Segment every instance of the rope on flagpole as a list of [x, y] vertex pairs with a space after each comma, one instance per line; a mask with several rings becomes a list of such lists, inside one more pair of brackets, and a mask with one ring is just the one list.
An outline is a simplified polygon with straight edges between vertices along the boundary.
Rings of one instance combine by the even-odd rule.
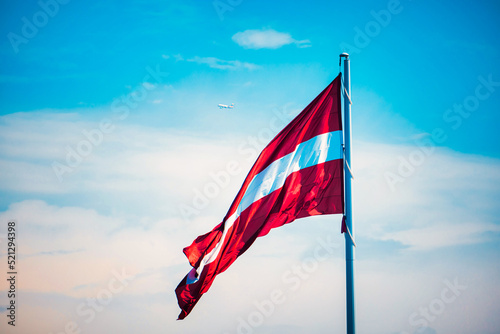
[[352, 242], [355, 248], [356, 247], [357, 247], [352, 235], [347, 225], [348, 224], [344, 224], [345, 227]]
[[344, 152], [344, 161], [351, 177], [353, 180], [354, 178], [354, 177], [350, 167], [346, 159], [345, 158], [345, 150]]
[[351, 99], [344, 84], [344, 79], [342, 75], [341, 79], [342, 87], [344, 88], [344, 92], [343, 92], [345, 96], [346, 96], [349, 101], [350, 105], [352, 105], [353, 104]]
[[344, 85], [344, 89], [345, 95], [348, 99], [351, 105], [352, 105], [352, 102], [350, 97]]
[[[345, 145], [343, 145], [343, 159], [346, 166], [350, 175], [351, 179], [354, 179], [353, 173], [345, 156]], [[352, 242], [354, 247], [358, 247], [356, 245], [356, 243], [345, 221], [343, 221], [344, 226]], [[342, 86], [344, 89], [345, 96], [347, 97], [351, 105], [352, 105], [352, 102], [347, 91], [343, 81], [343, 77], [341, 77], [341, 80]]]

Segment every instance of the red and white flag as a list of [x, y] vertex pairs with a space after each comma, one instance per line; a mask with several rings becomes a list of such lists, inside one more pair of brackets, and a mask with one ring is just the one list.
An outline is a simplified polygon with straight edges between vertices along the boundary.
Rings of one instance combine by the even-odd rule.
[[315, 215], [344, 213], [343, 182], [343, 159], [340, 94], [341, 74], [329, 85], [289, 124], [273, 139], [261, 153], [245, 180], [223, 221], [211, 231], [199, 237], [189, 246], [183, 250], [193, 268], [180, 283], [175, 290], [181, 311], [178, 319], [183, 319], [188, 315], [204, 293], [208, 291], [216, 276], [224, 271], [242, 254], [250, 247], [257, 237], [266, 235], [271, 229], [291, 222], [296, 219]]

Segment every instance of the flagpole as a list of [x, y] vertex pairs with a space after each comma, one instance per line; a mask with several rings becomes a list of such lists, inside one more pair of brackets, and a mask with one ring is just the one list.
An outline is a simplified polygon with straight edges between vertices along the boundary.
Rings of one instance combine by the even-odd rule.
[[354, 263], [355, 257], [354, 232], [352, 216], [351, 171], [351, 102], [350, 65], [349, 54], [343, 52], [339, 57], [344, 59], [344, 92], [344, 147], [345, 159], [344, 174], [345, 196], [345, 222], [347, 229], [347, 233], [344, 233], [345, 238], [346, 274], [346, 320], [347, 334], [355, 334], [355, 311], [354, 288]]

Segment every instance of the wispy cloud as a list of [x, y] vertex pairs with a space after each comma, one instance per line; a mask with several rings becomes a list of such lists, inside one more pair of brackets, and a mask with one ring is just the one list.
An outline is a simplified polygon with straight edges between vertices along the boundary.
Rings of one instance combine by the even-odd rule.
[[395, 232], [386, 233], [382, 236], [382, 240], [393, 240], [401, 243], [409, 247], [409, 250], [420, 251], [430, 250], [444, 247], [462, 245], [475, 244], [487, 241], [489, 233], [496, 233], [500, 232], [500, 226], [490, 223], [473, 222], [464, 224], [455, 224], [447, 223]]
[[183, 61], [184, 59], [181, 54], [176, 54], [172, 55], [162, 54], [162, 58], [166, 60], [169, 59], [171, 59], [173, 57], [175, 61]]
[[310, 47], [312, 43], [308, 40], [296, 40], [288, 33], [279, 32], [273, 29], [262, 29], [260, 30], [245, 30], [245, 31], [236, 33], [232, 38], [234, 42], [243, 47], [249, 49], [277, 49], [283, 46], [291, 44], [295, 44], [297, 47], [302, 48]]
[[[0, 218], [4, 220], [14, 216], [22, 225], [24, 246], [20, 254], [24, 259], [23, 268], [27, 278], [23, 281], [26, 288], [38, 292], [57, 292], [72, 296], [84, 296], [91, 295], [94, 287], [107, 278], [110, 271], [115, 268], [127, 267], [129, 272], [144, 273], [153, 269], [184, 263], [182, 252], [177, 252], [191, 237], [188, 231], [180, 228], [180, 220], [164, 219], [146, 223], [142, 220], [139, 224], [127, 224], [126, 220], [98, 213], [94, 210], [75, 207], [50, 205], [41, 200], [28, 200], [11, 204], [6, 212], [0, 212]], [[168, 239], [173, 232], [180, 240], [173, 242]], [[165, 287], [158, 284], [154, 291], [164, 291]], [[69, 262], [73, 265], [72, 270], [67, 270]], [[140, 254], [147, 248], [148, 255]], [[90, 265], [94, 270], [88, 270]], [[38, 277], [30, 280], [29, 277]], [[152, 291], [151, 286], [147, 290]]]
[[[42, 312], [73, 310], [83, 301], [96, 296], [107, 284], [113, 269], [125, 267], [135, 279], [86, 330], [93, 333], [104, 333], [101, 321], [124, 323], [132, 311], [142, 319], [158, 314], [172, 314], [166, 324], [176, 332], [198, 332], [199, 322], [181, 323], [174, 320], [178, 310], [173, 292], [176, 285], [190, 268], [181, 249], [218, 223], [241, 184], [245, 171], [233, 179], [210, 204], [211, 210], [203, 210], [190, 222], [184, 222], [174, 210], [178, 203], [191, 204], [194, 197], [206, 184], [214, 182], [213, 176], [224, 170], [228, 160], [237, 159], [242, 167], [245, 157], [237, 154], [238, 137], [211, 137], [194, 132], [124, 124], [119, 126], [63, 184], [54, 183], [78, 204], [53, 203], [52, 196], [42, 201], [16, 201], [0, 217], [4, 222], [14, 216], [20, 223], [24, 272], [27, 278], [24, 283], [33, 300], [44, 300], [37, 310], [22, 308], [27, 314], [51, 316]], [[499, 161], [437, 149], [419, 168], [419, 172], [407, 178], [395, 192], [391, 192], [383, 176], [384, 172], [396, 168], [399, 155], [405, 156], [416, 147], [355, 142], [353, 161], [355, 179], [354, 200], [359, 245], [370, 238], [389, 243], [394, 240], [411, 249], [421, 251], [489, 241], [499, 231], [495, 200], [498, 196]], [[301, 260], [313, 254], [318, 236], [332, 234], [332, 223], [341, 217], [324, 216], [300, 221], [274, 231], [269, 237], [263, 238], [232, 268], [218, 278], [211, 291], [192, 316], [211, 324], [206, 333], [229, 332], [238, 326], [237, 319], [254, 313], [254, 303], [268, 299], [273, 289], [281, 289], [290, 302], [275, 306], [278, 311], [269, 321], [275, 330], [282, 323], [324, 331], [320, 320], [325, 314], [302, 308], [312, 296], [324, 293], [324, 286], [331, 286], [329, 292], [338, 303], [328, 305], [341, 331], [343, 309], [342, 284], [328, 285], [332, 278], [339, 279], [344, 275], [341, 247], [332, 254], [331, 262], [317, 263], [317, 271], [302, 282], [299, 290], [291, 291], [289, 283], [283, 281], [283, 274], [310, 263]], [[10, 174], [10, 188], [18, 187], [33, 192], [29, 175], [41, 170], [49, 176], [52, 171], [48, 162], [65, 155], [65, 144], [79, 142], [82, 128], [91, 129], [96, 126], [83, 115], [42, 115], [20, 114], [3, 117], [3, 130], [8, 132], [12, 149], [1, 145], [0, 156], [7, 165], [19, 161], [30, 164], [33, 169], [20, 169]], [[381, 261], [374, 262], [377, 270], [366, 269], [366, 259], [361, 259], [364, 272], [359, 279], [360, 304], [368, 305], [390, 286], [389, 303], [374, 312], [373, 319], [393, 311], [395, 318], [404, 319], [419, 305], [415, 299], [421, 292], [408, 296], [407, 289], [425, 283], [438, 290], [442, 281], [432, 281], [425, 267], [402, 272], [398, 266], [387, 266], [381, 271]], [[85, 203], [79, 192], [103, 202], [107, 209], [103, 211]], [[211, 322], [212, 309], [226, 309], [228, 320]], [[51, 193], [50, 182], [45, 182], [38, 197], [44, 197], [43, 192]], [[310, 323], [288, 320], [305, 313]], [[336, 233], [331, 238], [333, 244], [342, 246], [342, 237]], [[494, 275], [487, 275], [486, 287], [495, 287]], [[50, 321], [46, 333], [64, 326]], [[265, 280], [253, 275], [256, 269], [266, 271]], [[167, 325], [162, 322], [151, 325], [160, 331]], [[122, 310], [120, 305], [136, 305], [131, 310]], [[141, 305], [148, 305], [147, 312], [138, 312]], [[486, 300], [491, 292], [478, 292]], [[5, 175], [0, 180], [4, 187], [8, 180]], [[381, 323], [380, 329], [374, 333], [384, 333]], [[133, 332], [124, 328], [123, 333]]]
[[212, 68], [224, 70], [237, 70], [241, 69], [254, 70], [260, 68], [258, 65], [246, 62], [242, 62], [238, 60], [226, 60], [220, 59], [213, 57], [200, 57], [196, 56], [186, 61], [198, 63], [199, 64], [205, 64]]
[[[45, 194], [78, 193], [105, 193], [109, 195], [108, 205], [134, 200], [137, 213], [157, 206], [156, 215], [176, 214], [178, 203], [191, 205], [195, 189], [201, 189], [210, 179], [209, 172], [224, 170], [227, 161], [235, 158], [245, 171], [248, 163], [231, 143], [216, 136], [210, 137], [183, 132], [122, 124], [114, 133], [106, 135], [103, 145], [96, 149], [61, 183], [57, 182], [50, 164], [54, 159], [64, 163], [68, 145], [74, 147], [82, 138], [82, 129], [94, 129], [97, 125], [74, 115], [46, 115], [43, 119], [38, 115], [17, 114], [3, 117], [5, 124], [1, 127], [9, 137], [11, 145], [1, 145], [0, 164], [5, 172], [0, 175], [1, 191], [36, 193], [43, 198]], [[417, 147], [363, 142], [356, 142], [353, 160], [355, 179], [354, 203], [359, 236], [382, 241], [394, 240], [413, 250], [427, 250], [436, 248], [487, 242], [498, 232], [497, 205], [494, 200], [500, 194], [497, 185], [500, 181], [499, 160], [452, 152], [436, 147], [412, 175], [406, 178], [392, 191], [384, 176], [387, 171], [397, 171], [401, 157], [409, 157]], [[216, 209], [222, 211], [235, 193], [244, 175], [243, 170], [211, 205], [210, 213]], [[123, 192], [137, 195], [137, 197], [123, 196]], [[407, 212], [419, 212], [413, 216]]]
[[384, 176], [386, 172], [397, 170], [400, 166], [402, 159], [414, 153], [419, 148], [412, 146], [384, 145], [357, 141], [353, 159], [355, 178], [354, 206], [359, 236], [364, 238], [387, 241], [396, 241], [410, 251], [427, 251], [440, 248], [484, 243], [498, 239], [500, 228], [497, 217], [498, 211], [494, 198], [498, 198], [500, 191], [495, 185], [500, 181], [499, 160], [458, 153], [436, 147], [415, 170], [413, 174], [405, 176], [393, 191]]

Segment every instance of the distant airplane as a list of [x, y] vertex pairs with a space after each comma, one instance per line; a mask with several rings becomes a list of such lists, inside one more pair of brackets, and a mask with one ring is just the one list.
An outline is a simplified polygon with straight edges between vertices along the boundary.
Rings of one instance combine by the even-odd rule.
[[218, 104], [219, 109], [224, 109], [222, 108], [230, 109], [234, 108], [234, 103], [231, 103], [231, 105]]

